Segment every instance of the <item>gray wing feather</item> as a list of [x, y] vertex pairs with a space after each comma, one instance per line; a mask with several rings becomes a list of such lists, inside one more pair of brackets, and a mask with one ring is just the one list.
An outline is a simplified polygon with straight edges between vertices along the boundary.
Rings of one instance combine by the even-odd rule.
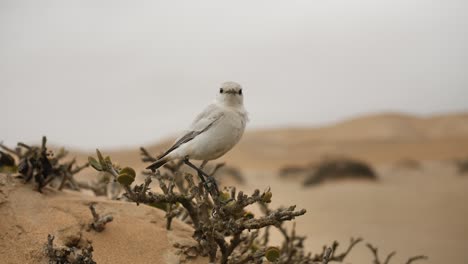
[[212, 123], [212, 121], [216, 121], [221, 118], [224, 114], [218, 106], [214, 104], [211, 104], [205, 108], [201, 113], [197, 115], [193, 122], [188, 130], [191, 131], [200, 131], [204, 129], [208, 124]]
[[163, 158], [171, 152], [176, 149], [182, 145], [192, 140], [197, 136], [208, 130], [209, 128], [224, 116], [224, 114], [217, 106], [212, 104], [208, 106], [205, 110], [198, 115], [192, 123], [188, 131], [187, 131], [180, 137], [176, 141], [172, 147], [168, 149], [165, 153], [160, 156], [159, 159]]

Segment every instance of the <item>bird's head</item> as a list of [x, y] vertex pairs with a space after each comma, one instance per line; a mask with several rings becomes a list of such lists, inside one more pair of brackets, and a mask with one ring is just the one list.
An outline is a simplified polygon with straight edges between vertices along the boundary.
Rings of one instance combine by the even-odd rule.
[[226, 82], [221, 85], [216, 100], [221, 104], [229, 106], [242, 106], [243, 104], [243, 95], [242, 88], [238, 83], [232, 82]]

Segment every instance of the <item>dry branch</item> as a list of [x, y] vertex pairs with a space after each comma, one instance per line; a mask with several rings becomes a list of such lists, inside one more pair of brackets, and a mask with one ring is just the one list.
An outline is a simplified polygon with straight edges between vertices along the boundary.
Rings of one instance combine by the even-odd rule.
[[113, 216], [111, 215], [107, 215], [101, 216], [96, 212], [94, 203], [89, 204], [89, 208], [92, 214], [93, 218], [93, 222], [89, 224], [89, 227], [94, 230], [98, 232], [102, 232], [105, 228], [105, 225], [110, 222], [113, 221]]

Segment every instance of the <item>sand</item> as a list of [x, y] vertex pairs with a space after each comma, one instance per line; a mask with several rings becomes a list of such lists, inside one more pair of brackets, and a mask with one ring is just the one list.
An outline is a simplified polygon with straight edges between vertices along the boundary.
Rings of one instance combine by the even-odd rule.
[[[43, 254], [43, 249], [49, 233], [56, 237], [54, 244], [63, 245], [65, 240], [78, 236], [84, 241], [91, 240], [94, 248], [93, 258], [98, 263], [177, 263], [178, 258], [173, 243], [193, 244], [191, 237], [193, 232], [190, 227], [178, 221], [173, 223], [173, 231], [167, 233], [164, 212], [145, 205], [136, 206], [135, 204], [101, 199], [70, 191], [61, 192], [46, 188], [43, 194], [32, 190], [31, 185], [25, 185], [16, 179], [0, 174], [0, 214], [3, 218], [0, 222], [0, 228], [2, 235], [0, 239], [0, 255], [3, 263], [49, 263]], [[111, 214], [115, 220], [107, 224], [103, 232], [88, 231], [87, 225], [93, 221], [88, 205], [92, 202], [97, 202], [96, 209], [99, 214]], [[197, 263], [205, 263], [201, 257]]]
[[[243, 190], [272, 188], [274, 206], [296, 204], [298, 208], [305, 208], [309, 212], [296, 220], [298, 232], [309, 236], [306, 245], [313, 252], [320, 250], [323, 244], [337, 240], [346, 245], [351, 236], [361, 237], [379, 247], [381, 254], [398, 251], [392, 263], [403, 263], [409, 256], [423, 254], [430, 256], [426, 263], [465, 263], [468, 259], [468, 176], [458, 174], [453, 160], [468, 157], [468, 114], [458, 114], [421, 118], [398, 114], [386, 114], [362, 117], [321, 128], [274, 129], [248, 132], [236, 148], [220, 160], [241, 169], [247, 183], [237, 187]], [[47, 263], [41, 251], [49, 233], [60, 237], [64, 230], [76, 230], [93, 243], [95, 260], [99, 263], [152, 263], [179, 263], [172, 244], [176, 242], [192, 243], [190, 226], [175, 221], [173, 231], [166, 232], [164, 214], [160, 211], [150, 207], [107, 200], [69, 191], [61, 192], [49, 189], [43, 194], [32, 191], [29, 185], [25, 186], [1, 175], [0, 190], [0, 214], [3, 218], [0, 224], [0, 254], [7, 263]], [[301, 177], [281, 178], [278, 174], [279, 169], [287, 165], [305, 165], [319, 160], [325, 156], [340, 155], [360, 159], [372, 165], [379, 175], [379, 181], [373, 182], [347, 180], [327, 183], [312, 187], [302, 187]], [[111, 213], [115, 218], [102, 233], [88, 232], [83, 228], [92, 219], [87, 204], [92, 201], [98, 201], [98, 212]], [[115, 162], [140, 169], [145, 166], [139, 161], [138, 150], [136, 146], [135, 149], [109, 152]], [[372, 263], [371, 255], [363, 243], [350, 254], [348, 263]], [[167, 140], [147, 148], [154, 153], [162, 151], [171, 141]], [[80, 181], [95, 177], [95, 173], [89, 170], [79, 175]], [[83, 161], [87, 154], [77, 152], [78, 159]], [[206, 259], [198, 258], [197, 263], [207, 263]], [[273, 243], [279, 243], [279, 236], [274, 236]]]

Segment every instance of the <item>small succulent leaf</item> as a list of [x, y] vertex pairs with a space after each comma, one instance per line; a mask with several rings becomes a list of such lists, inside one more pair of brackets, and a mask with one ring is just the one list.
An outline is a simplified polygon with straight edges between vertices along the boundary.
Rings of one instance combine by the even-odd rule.
[[272, 262], [276, 262], [279, 258], [280, 256], [280, 252], [279, 248], [275, 247], [268, 247], [265, 253], [265, 257], [266, 257], [268, 261]]
[[262, 202], [266, 203], [270, 203], [271, 201], [272, 196], [272, 192], [270, 191], [266, 191], [268, 192], [263, 193], [262, 198], [261, 196]]
[[220, 192], [219, 196], [219, 200], [222, 202], [228, 202], [231, 198], [230, 194], [227, 192]]
[[121, 171], [120, 169], [120, 174], [127, 174], [134, 178], [136, 177], [136, 174], [134, 169], [130, 167], [127, 167], [123, 168]]
[[131, 185], [133, 183], [134, 179], [134, 178], [129, 175], [125, 173], [123, 174], [119, 174], [118, 178], [117, 176], [117, 181], [121, 184], [127, 186]]
[[244, 218], [249, 219], [253, 219], [254, 218], [254, 214], [252, 212], [248, 211], [247, 210], [244, 214]]
[[97, 156], [100, 163], [103, 164], [104, 164], [104, 159], [101, 153], [97, 148], [96, 150]]
[[103, 170], [101, 164], [94, 158], [90, 156], [89, 155], [88, 160], [89, 164], [96, 170], [98, 171], [102, 171]]

